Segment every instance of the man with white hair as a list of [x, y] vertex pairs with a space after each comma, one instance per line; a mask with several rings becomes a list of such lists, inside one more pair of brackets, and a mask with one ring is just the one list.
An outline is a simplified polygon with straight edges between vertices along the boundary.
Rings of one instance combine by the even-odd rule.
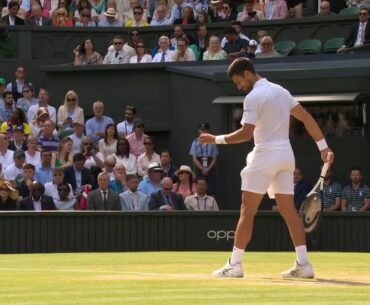
[[96, 144], [102, 138], [104, 138], [105, 134], [105, 129], [108, 124], [114, 124], [114, 122], [112, 118], [105, 116], [104, 115], [104, 105], [101, 101], [98, 101], [94, 102], [93, 107], [94, 117], [86, 121], [86, 136], [87, 136], [91, 137], [94, 141]]
[[161, 4], [157, 6], [155, 15], [152, 19], [150, 23], [150, 26], [158, 26], [171, 25], [172, 23], [170, 19], [166, 16], [167, 12], [167, 9], [165, 5], [163, 5]]
[[159, 47], [159, 49], [157, 53], [153, 58], [152, 62], [171, 62], [172, 60], [172, 56], [174, 52], [174, 51], [169, 49], [170, 45], [170, 41], [168, 37], [166, 36], [161, 36], [158, 41]]
[[119, 194], [123, 193], [126, 189], [126, 170], [123, 164], [119, 163], [116, 163], [113, 169], [114, 179], [110, 181], [109, 185], [109, 189]]

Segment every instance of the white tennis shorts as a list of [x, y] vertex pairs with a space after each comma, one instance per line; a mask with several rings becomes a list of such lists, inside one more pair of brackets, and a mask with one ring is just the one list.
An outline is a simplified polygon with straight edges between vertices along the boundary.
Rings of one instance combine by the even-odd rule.
[[274, 198], [274, 194], [294, 194], [293, 174], [295, 167], [295, 158], [292, 150], [290, 147], [282, 150], [275, 150], [271, 149], [267, 150], [259, 150], [255, 148], [255, 149], [247, 155], [247, 165], [241, 172], [241, 179], [242, 181], [241, 190], [256, 193], [263, 194], [267, 191], [270, 198]]

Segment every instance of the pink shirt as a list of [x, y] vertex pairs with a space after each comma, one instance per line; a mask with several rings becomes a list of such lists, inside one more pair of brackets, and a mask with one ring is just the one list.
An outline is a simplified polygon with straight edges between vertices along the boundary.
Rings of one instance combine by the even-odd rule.
[[174, 185], [173, 183], [173, 187], [172, 191], [176, 193], [181, 195], [184, 200], [187, 196], [188, 196], [192, 195], [196, 193], [196, 190], [195, 183], [193, 183], [192, 188], [193, 189], [187, 188], [181, 185], [180, 185], [178, 190], [177, 188], [178, 184], [176, 182]]
[[137, 159], [137, 157], [145, 152], [144, 139], [149, 136], [145, 135], [147, 134], [143, 134], [141, 138], [136, 138], [136, 136], [134, 132], [126, 137], [130, 145], [130, 153], [134, 155]]

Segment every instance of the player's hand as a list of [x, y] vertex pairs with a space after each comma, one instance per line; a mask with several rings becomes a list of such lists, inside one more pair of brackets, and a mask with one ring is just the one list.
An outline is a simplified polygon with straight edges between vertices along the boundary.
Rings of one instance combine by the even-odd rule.
[[325, 162], [329, 162], [331, 165], [334, 161], [334, 154], [330, 148], [327, 148], [321, 151], [321, 157], [324, 163]]
[[199, 142], [202, 144], [215, 144], [215, 136], [211, 134], [206, 133], [202, 133], [199, 137]]

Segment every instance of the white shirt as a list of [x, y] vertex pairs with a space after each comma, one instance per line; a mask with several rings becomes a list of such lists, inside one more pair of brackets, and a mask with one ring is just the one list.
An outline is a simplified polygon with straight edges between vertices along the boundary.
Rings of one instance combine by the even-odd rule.
[[[24, 80], [21, 81], [21, 80], [16, 79], [16, 81], [17, 89], [18, 93], [22, 93], [23, 88], [24, 84]], [[6, 89], [8, 91], [12, 92], [12, 82], [11, 82], [7, 84]]]
[[[165, 54], [164, 59], [165, 57], [165, 62], [171, 62], [172, 60], [172, 56], [174, 52], [174, 51], [169, 49], [165, 51]], [[164, 52], [160, 51], [154, 56], [154, 57], [152, 61], [153, 62], [161, 62], [162, 57], [162, 53]]]
[[12, 164], [8, 166], [9, 167], [4, 168], [4, 179], [9, 181], [14, 180], [18, 175], [22, 174], [23, 171], [21, 167], [20, 169], [15, 166], [15, 163]]
[[152, 62], [152, 58], [151, 55], [147, 54], [144, 54], [144, 55], [140, 62], [138, 62], [138, 58], [137, 55], [134, 56], [130, 58], [129, 64], [130, 63], [148, 63]]
[[361, 46], [363, 45], [362, 36], [364, 37], [367, 24], [367, 22], [361, 23], [360, 21], [359, 26], [359, 27], [356, 40], [354, 46], [356, 47]]
[[150, 23], [150, 26], [156, 26], [171, 25], [172, 23], [170, 19], [166, 17], [164, 19], [160, 20], [156, 19], [152, 19]]
[[41, 211], [42, 209], [41, 202], [41, 198], [39, 201], [35, 201], [32, 197], [34, 209], [36, 211]]
[[133, 131], [133, 122], [131, 123], [126, 122], [128, 121], [123, 121], [117, 125], [117, 131], [119, 134], [122, 133], [127, 135], [132, 133]]
[[80, 152], [80, 148], [82, 140], [84, 136], [79, 137], [74, 133], [68, 138], [71, 138], [73, 142], [72, 147], [72, 153], [73, 155]]
[[[122, 49], [120, 51], [116, 51], [115, 48], [112, 52], [108, 52], [105, 57], [103, 63], [104, 64], [122, 64], [129, 63], [131, 56], [131, 54], [127, 52]], [[117, 57], [116, 55], [117, 52]]]
[[122, 158], [121, 156], [117, 156], [115, 153], [114, 156], [116, 159], [116, 165], [120, 164], [124, 166], [126, 170], [126, 174], [137, 174], [137, 160], [135, 156], [131, 154], [130, 153], [128, 158]]
[[4, 155], [1, 152], [0, 155], [0, 163], [2, 166], [2, 167], [3, 173], [7, 167], [14, 163], [13, 157], [14, 153], [14, 152], [8, 149], [7, 150]]
[[[58, 186], [52, 182], [48, 182], [44, 185], [45, 189], [45, 195], [51, 196], [52, 197], [54, 202], [55, 202], [60, 199], [57, 188]], [[73, 192], [72, 186], [69, 184], [68, 184], [70, 188], [70, 192], [68, 195], [68, 199], [75, 199]]]
[[[249, 41], [250, 39], [245, 35], [241, 33], [239, 34], [239, 38]], [[225, 44], [229, 41], [225, 38], [227, 37], [224, 37], [221, 42], [221, 47], [224, 48]]]
[[183, 56], [179, 56], [179, 52], [177, 49], [172, 55], [172, 61], [176, 62], [189, 61], [194, 61], [196, 60], [195, 55], [192, 49], [188, 47], [185, 51]]
[[28, 153], [30, 152], [25, 151], [26, 158], [26, 162], [24, 163], [29, 163], [37, 167], [41, 165], [41, 155], [39, 151], [36, 151], [34, 155], [32, 156]]
[[155, 153], [154, 152], [150, 161], [146, 153], [144, 153], [140, 155], [137, 160], [138, 171], [138, 175], [142, 177], [145, 177], [143, 176], [147, 175], [147, 171], [149, 164], [153, 162], [157, 162], [160, 163], [160, 158], [159, 154]]
[[287, 90], [279, 85], [270, 82], [266, 79], [262, 78], [255, 83], [252, 90], [245, 98], [243, 106], [244, 110], [241, 122], [242, 125], [247, 124], [255, 125], [254, 134], [253, 133], [255, 146], [260, 148], [283, 146], [283, 147], [290, 146], [289, 137], [290, 112], [298, 103]]
[[[40, 104], [35, 104], [37, 105], [32, 105], [29, 109], [27, 115], [28, 122], [32, 122], [34, 119], [40, 106], [38, 105]], [[57, 119], [56, 112], [56, 108], [52, 106], [48, 105], [47, 107], [49, 114], [50, 119], [56, 124], [56, 117]]]
[[[96, 166], [96, 162], [94, 158], [91, 156], [88, 158], [87, 158], [84, 164], [84, 167], [88, 169], [91, 169], [91, 167]], [[96, 155], [96, 157], [102, 161], [103, 159], [104, 161], [104, 157], [102, 153], [98, 152]]]

